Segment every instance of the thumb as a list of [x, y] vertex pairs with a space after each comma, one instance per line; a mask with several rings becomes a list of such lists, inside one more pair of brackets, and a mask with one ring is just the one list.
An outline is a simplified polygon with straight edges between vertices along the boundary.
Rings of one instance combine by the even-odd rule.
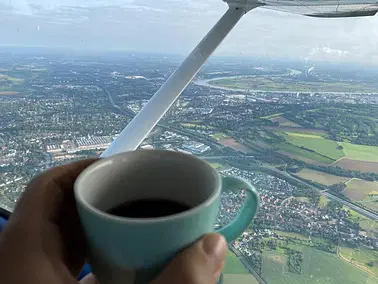
[[150, 284], [173, 284], [177, 283], [186, 284], [212, 284], [216, 283], [220, 275], [224, 265], [224, 260], [227, 253], [227, 243], [223, 236], [215, 233], [210, 233], [192, 246], [180, 253], [161, 274]]
[[97, 280], [93, 274], [89, 274], [83, 278], [79, 283], [80, 284], [99, 284]]

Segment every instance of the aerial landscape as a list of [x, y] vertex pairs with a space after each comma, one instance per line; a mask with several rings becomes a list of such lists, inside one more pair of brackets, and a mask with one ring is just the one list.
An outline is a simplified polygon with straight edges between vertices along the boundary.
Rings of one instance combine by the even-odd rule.
[[[249, 180], [260, 193], [261, 208], [253, 223], [239, 239], [231, 243], [223, 275], [224, 283], [250, 284], [323, 283], [347, 284], [360, 283], [370, 284], [378, 283], [378, 80], [378, 69], [339, 65], [325, 62], [312, 63], [301, 61], [276, 62], [268, 59], [241, 59], [214, 57], [204, 67], [142, 144], [139, 148], [174, 150], [198, 156], [207, 161], [223, 175], [237, 175]], [[27, 50], [17, 48], [13, 50], [0, 49], [0, 206], [12, 211], [29, 179], [48, 168], [83, 158], [100, 155], [148, 101], [183, 59], [178, 56], [136, 53], [115, 53], [95, 55], [46, 50]], [[222, 204], [217, 223], [218, 228], [226, 225], [235, 217], [243, 202], [244, 195], [235, 192], [222, 195]]]

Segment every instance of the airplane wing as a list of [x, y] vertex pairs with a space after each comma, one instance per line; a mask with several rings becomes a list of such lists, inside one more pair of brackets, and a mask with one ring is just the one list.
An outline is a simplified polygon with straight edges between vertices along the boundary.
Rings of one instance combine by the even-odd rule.
[[252, 5], [257, 2], [261, 5], [261, 8], [269, 9], [315, 17], [326, 18], [355, 17], [374, 16], [378, 11], [378, 1], [366, 0], [225, 0], [226, 2], [233, 3], [241, 3], [246, 2]]

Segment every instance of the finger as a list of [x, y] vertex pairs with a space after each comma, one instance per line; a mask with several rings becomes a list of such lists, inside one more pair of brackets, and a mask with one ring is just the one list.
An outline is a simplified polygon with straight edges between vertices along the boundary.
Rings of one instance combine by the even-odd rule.
[[227, 244], [223, 236], [215, 233], [207, 235], [191, 247], [185, 250], [177, 256], [158, 278], [154, 280], [151, 284], [173, 284], [177, 283], [186, 284], [213, 284], [217, 282], [223, 268], [224, 262], [227, 252]]
[[90, 273], [91, 274], [86, 275], [79, 283], [80, 284], [99, 284], [97, 280], [94, 275]]
[[60, 213], [61, 205], [64, 204], [67, 206], [75, 206], [73, 191], [73, 184], [80, 173], [87, 167], [99, 159], [95, 158], [96, 159], [87, 159], [51, 169], [43, 173], [32, 180], [27, 187], [24, 193], [21, 197], [16, 207], [14, 215], [22, 214], [26, 214], [33, 217], [34, 220], [56, 220]]

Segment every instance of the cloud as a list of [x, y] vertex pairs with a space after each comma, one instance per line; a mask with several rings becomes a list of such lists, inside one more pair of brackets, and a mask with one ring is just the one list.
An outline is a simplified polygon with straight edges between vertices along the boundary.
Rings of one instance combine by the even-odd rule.
[[[0, 0], [0, 44], [42, 45], [92, 49], [123, 49], [188, 53], [201, 40], [227, 9], [227, 5], [220, 0], [71, 0]], [[217, 54], [263, 56], [289, 58], [314, 58], [321, 59], [338, 58], [338, 60], [351, 60], [366, 62], [378, 59], [378, 18], [326, 19], [311, 18], [292, 14], [261, 9], [255, 9], [244, 16], [217, 51]], [[40, 30], [35, 29], [39, 26]]]

